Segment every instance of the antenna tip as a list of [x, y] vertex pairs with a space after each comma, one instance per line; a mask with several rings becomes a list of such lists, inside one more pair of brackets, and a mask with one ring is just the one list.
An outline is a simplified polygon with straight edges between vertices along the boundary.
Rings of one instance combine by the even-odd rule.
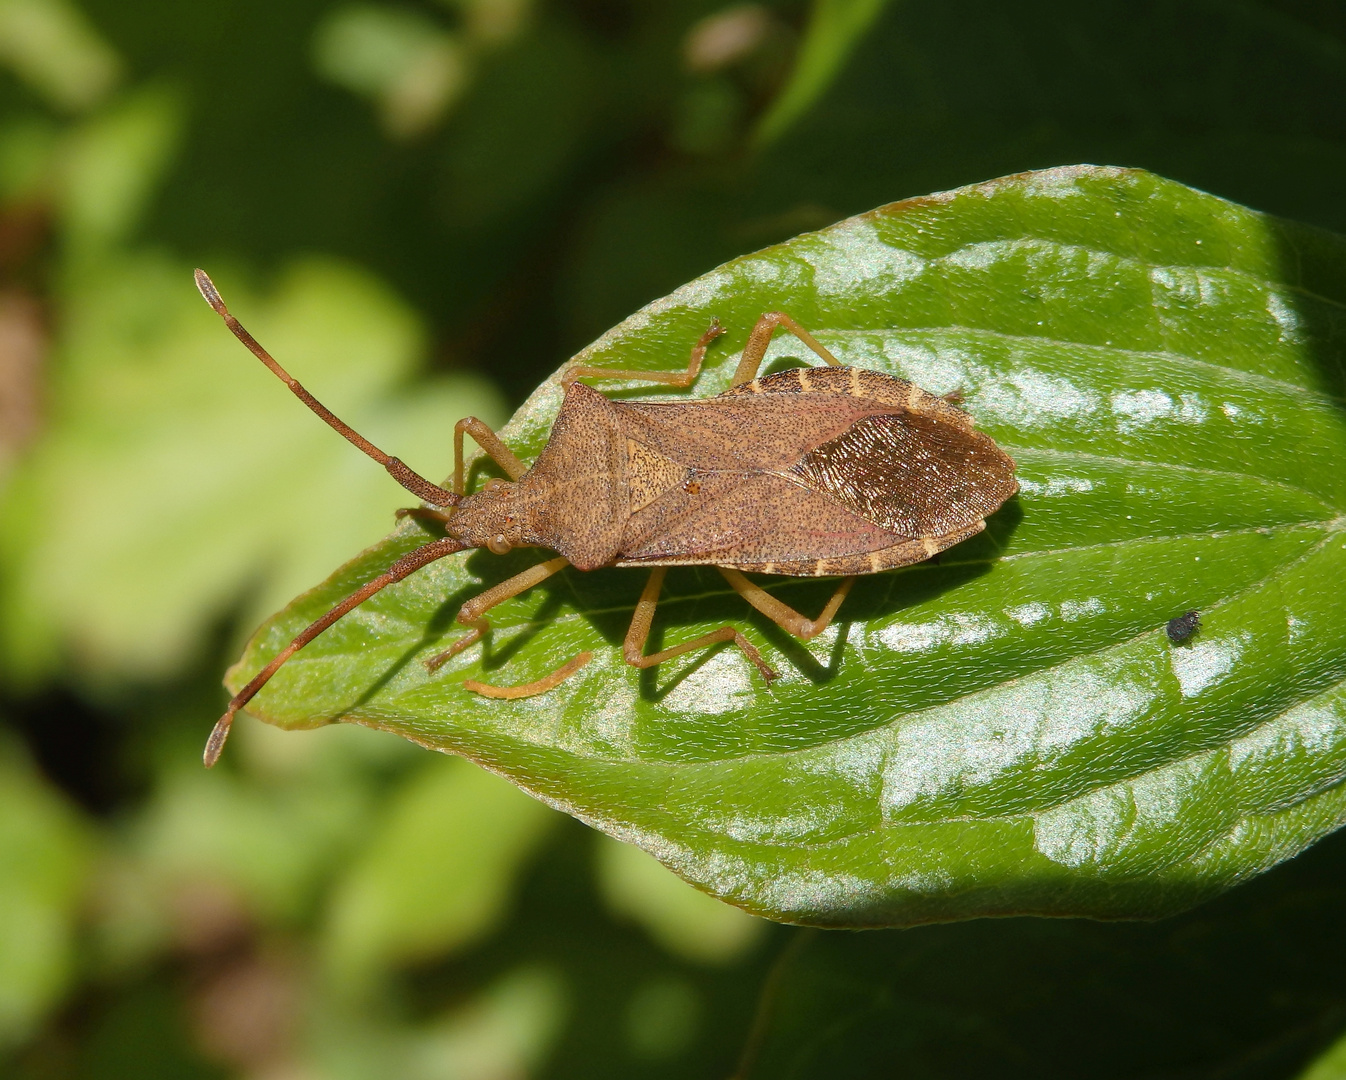
[[197, 268], [194, 272], [195, 283], [202, 296], [219, 314], [223, 315], [226, 309], [220, 296], [212, 281], [203, 269]]
[[206, 768], [213, 768], [220, 758], [225, 743], [228, 737], [236, 709], [231, 707], [217, 722], [208, 739], [203, 755], [203, 763]]

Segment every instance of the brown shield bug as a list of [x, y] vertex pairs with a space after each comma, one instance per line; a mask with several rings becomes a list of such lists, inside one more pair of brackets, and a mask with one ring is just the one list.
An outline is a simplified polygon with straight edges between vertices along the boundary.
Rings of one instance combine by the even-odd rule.
[[[209, 738], [204, 757], [208, 767], [217, 760], [234, 716], [294, 653], [371, 595], [449, 553], [483, 546], [499, 554], [518, 546], [544, 547], [558, 553], [464, 603], [456, 619], [471, 631], [426, 665], [432, 670], [488, 633], [487, 610], [565, 568], [653, 567], [624, 641], [624, 660], [640, 669], [719, 642], [732, 641], [767, 680], [776, 675], [740, 631], [727, 626], [647, 656], [643, 654], [666, 569], [678, 565], [714, 565], [748, 603], [791, 634], [808, 641], [827, 628], [857, 576], [920, 562], [983, 530], [987, 517], [1017, 490], [1012, 459], [950, 402], [891, 375], [843, 365], [806, 330], [780, 311], [761, 315], [748, 339], [729, 390], [715, 397], [674, 403], [611, 400], [577, 379], [598, 376], [690, 387], [720, 326], [715, 321], [694, 346], [685, 371], [656, 373], [573, 366], [562, 375], [564, 398], [545, 448], [527, 468], [483, 422], [469, 416], [455, 426], [453, 490], [433, 484], [364, 439], [324, 407], [280, 366], [230, 314], [206, 273], [197, 270], [196, 286], [234, 334], [318, 416], [386, 469], [405, 488], [430, 506], [407, 512], [440, 522], [448, 535], [406, 555], [311, 624], [234, 696]], [[816, 620], [807, 618], [745, 578], [744, 572], [844, 578]], [[828, 365], [756, 377], [776, 328], [788, 329]], [[491, 697], [517, 698], [549, 691], [582, 667], [592, 656], [583, 652], [543, 679], [521, 686], [497, 687], [467, 680], [465, 688]], [[467, 432], [510, 478], [490, 480], [473, 495], [464, 492], [463, 434]]]

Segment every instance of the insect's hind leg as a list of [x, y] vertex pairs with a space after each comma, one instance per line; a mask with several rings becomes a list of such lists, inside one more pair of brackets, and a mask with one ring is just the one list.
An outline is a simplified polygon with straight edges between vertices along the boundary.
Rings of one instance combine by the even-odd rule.
[[563, 382], [569, 382], [581, 377], [600, 377], [652, 382], [679, 387], [689, 387], [699, 374], [709, 343], [725, 332], [718, 319], [712, 319], [711, 324], [692, 348], [687, 369], [680, 372], [655, 372], [631, 370], [615, 370], [585, 365], [577, 365], [566, 370], [562, 377]]
[[667, 568], [659, 567], [653, 569], [638, 603], [624, 643], [624, 658], [628, 664], [641, 669], [648, 668], [679, 655], [726, 641], [732, 641], [757, 668], [764, 678], [769, 681], [777, 677], [777, 673], [767, 666], [757, 649], [733, 627], [726, 626], [679, 645], [668, 648], [647, 656], [642, 654], [649, 635], [652, 620]]
[[[435, 671], [452, 657], [483, 638], [489, 630], [489, 621], [484, 617], [486, 611], [507, 599], [522, 593], [570, 564], [563, 556], [535, 565], [485, 591], [464, 604], [457, 615], [457, 621], [471, 628], [471, 632], [454, 642], [449, 649], [423, 662], [429, 671]], [[578, 654], [551, 674], [535, 682], [513, 687], [497, 687], [471, 680], [464, 681], [464, 688], [492, 698], [519, 698], [542, 693], [553, 688], [572, 675], [592, 659], [592, 653], [586, 651]]]
[[763, 314], [756, 323], [745, 346], [731, 385], [736, 386], [748, 383], [755, 379], [775, 330], [782, 326], [791, 332], [811, 350], [829, 365], [841, 367], [841, 362], [808, 331], [787, 314], [778, 311]]
[[788, 632], [804, 641], [810, 640], [822, 633], [831, 622], [855, 581], [855, 576], [844, 578], [816, 620], [810, 620], [797, 611], [772, 596], [737, 570], [721, 567], [720, 572], [734, 589], [756, 609]]

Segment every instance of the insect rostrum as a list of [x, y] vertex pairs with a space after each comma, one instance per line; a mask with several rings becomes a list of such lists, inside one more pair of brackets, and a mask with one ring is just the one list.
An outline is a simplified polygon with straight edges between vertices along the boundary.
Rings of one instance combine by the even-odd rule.
[[[408, 554], [306, 628], [231, 700], [205, 747], [206, 765], [217, 761], [233, 718], [293, 653], [382, 588], [449, 554], [481, 546], [501, 555], [516, 546], [538, 546], [559, 553], [470, 599], [456, 616], [470, 631], [426, 664], [432, 670], [488, 633], [487, 610], [570, 565], [581, 571], [611, 566], [652, 568], [623, 644], [625, 661], [641, 669], [718, 642], [733, 641], [765, 679], [776, 677], [754, 646], [730, 625], [647, 656], [644, 650], [664, 576], [669, 565], [714, 565], [748, 603], [795, 636], [808, 641], [827, 628], [856, 577], [919, 562], [983, 530], [987, 517], [1017, 490], [1013, 461], [950, 402], [890, 375], [843, 365], [792, 318], [778, 311], [762, 315], [749, 337], [730, 389], [717, 397], [679, 402], [615, 401], [577, 380], [583, 377], [609, 377], [690, 386], [721, 327], [715, 322], [694, 345], [685, 371], [653, 373], [572, 366], [563, 376], [564, 400], [546, 445], [532, 466], [527, 468], [486, 425], [470, 416], [456, 424], [453, 490], [433, 484], [364, 439], [328, 411], [278, 364], [230, 314], [204, 271], [196, 271], [198, 289], [236, 335], [321, 418], [386, 469], [404, 487], [431, 506], [408, 512], [440, 522], [447, 536]], [[744, 571], [796, 576], [835, 576], [844, 578], [817, 619], [808, 619], [744, 577]], [[828, 364], [756, 378], [772, 334], [783, 325]], [[518, 698], [548, 691], [583, 667], [592, 654], [580, 653], [549, 675], [522, 686], [498, 687], [468, 680], [465, 688], [490, 697]], [[463, 437], [467, 432], [510, 478], [491, 481], [473, 495], [464, 493]]]

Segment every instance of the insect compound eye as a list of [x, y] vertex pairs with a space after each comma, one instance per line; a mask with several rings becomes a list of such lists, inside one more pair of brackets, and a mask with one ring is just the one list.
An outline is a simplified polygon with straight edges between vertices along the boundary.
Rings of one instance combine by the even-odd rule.
[[510, 551], [512, 546], [507, 542], [504, 534], [498, 534], [487, 541], [487, 548], [494, 553], [500, 555], [506, 554]]

